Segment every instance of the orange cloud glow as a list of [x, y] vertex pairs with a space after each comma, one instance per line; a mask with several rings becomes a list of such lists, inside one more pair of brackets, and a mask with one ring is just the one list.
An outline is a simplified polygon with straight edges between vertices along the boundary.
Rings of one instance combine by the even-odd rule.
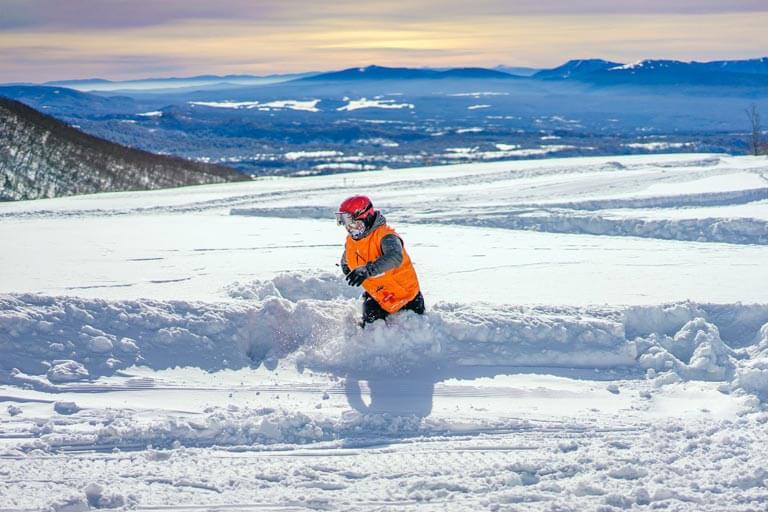
[[554, 14], [499, 15], [481, 14], [472, 16], [405, 19], [382, 17], [362, 9], [350, 16], [303, 18], [294, 23], [285, 13], [265, 20], [210, 18], [173, 19], [159, 24], [102, 28], [95, 26], [75, 28], [63, 25], [0, 27], [0, 81], [37, 81], [98, 76], [113, 79], [209, 73], [246, 73], [261, 74], [334, 69], [371, 64], [406, 66], [493, 66], [498, 64], [549, 67], [571, 58], [599, 57], [625, 62], [648, 58], [706, 59], [762, 57], [768, 47], [768, 12], [633, 14], [558, 15]]

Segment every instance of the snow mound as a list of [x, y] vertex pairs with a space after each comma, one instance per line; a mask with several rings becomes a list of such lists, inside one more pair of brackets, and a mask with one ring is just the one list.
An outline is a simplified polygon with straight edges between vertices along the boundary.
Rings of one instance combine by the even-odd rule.
[[427, 371], [448, 377], [460, 374], [460, 369], [492, 366], [603, 369], [656, 378], [658, 385], [693, 379], [731, 383], [731, 388], [765, 398], [768, 387], [768, 305], [713, 305], [688, 302], [646, 307], [533, 307], [446, 303], [431, 305], [423, 317], [407, 311], [361, 329], [357, 326], [360, 304], [338, 278], [326, 273], [288, 273], [270, 280], [229, 286], [229, 296], [243, 300], [215, 303], [145, 300], [111, 301], [69, 297], [50, 297], [33, 294], [0, 296], [0, 380], [52, 389], [69, 386], [139, 364], [156, 369], [190, 366], [212, 371], [265, 365], [272, 369], [280, 359], [288, 359], [299, 366], [340, 375], [399, 376]]
[[75, 402], [62, 401], [58, 401], [54, 403], [54, 409], [58, 414], [65, 415], [71, 415], [76, 413], [80, 411], [80, 409]]
[[[423, 218], [418, 216], [391, 214], [392, 219], [400, 222], [457, 225], [559, 233], [616, 236], [628, 236], [669, 240], [743, 244], [768, 244], [768, 221], [760, 218], [742, 217], [663, 218], [657, 219], [622, 213], [632, 209], [651, 208], [667, 209], [671, 211], [690, 206], [717, 206], [743, 204], [764, 199], [768, 194], [768, 188], [751, 191], [695, 195], [691, 197], [654, 197], [634, 199], [619, 199], [584, 201], [577, 203], [520, 205], [517, 209], [506, 206], [495, 211], [490, 210], [481, 216], [458, 215], [450, 211], [433, 211]], [[332, 218], [334, 210], [328, 207], [316, 206], [298, 206], [289, 208], [231, 208], [230, 215], [284, 218], [301, 218], [324, 219]]]
[[528, 209], [513, 213], [486, 214], [481, 217], [470, 217], [442, 219], [431, 218], [423, 221], [432, 223], [459, 224], [475, 226], [560, 233], [618, 236], [629, 236], [670, 240], [744, 244], [768, 244], [768, 221], [754, 218], [735, 218], [655, 219], [620, 217], [610, 212], [571, 210], [555, 208], [543, 209], [532, 211]]
[[735, 368], [735, 351], [729, 347], [721, 340], [718, 328], [703, 318], [698, 317], [686, 323], [673, 337], [653, 335], [646, 341], [654, 344], [639, 358], [639, 364], [644, 368], [658, 371], [673, 370], [681, 377], [708, 380], [724, 380], [732, 376]]
[[360, 290], [349, 287], [339, 278], [339, 274], [320, 271], [295, 271], [283, 273], [270, 280], [257, 280], [246, 283], [236, 282], [226, 288], [227, 293], [231, 298], [250, 300], [262, 300], [272, 297], [284, 298], [294, 302], [304, 299], [329, 300], [340, 298], [354, 298], [360, 296]]
[[756, 347], [751, 351], [754, 357], [747, 361], [737, 370], [736, 376], [731, 386], [735, 389], [740, 389], [757, 396], [763, 400], [768, 400], [768, 322], [761, 329], [757, 339]]

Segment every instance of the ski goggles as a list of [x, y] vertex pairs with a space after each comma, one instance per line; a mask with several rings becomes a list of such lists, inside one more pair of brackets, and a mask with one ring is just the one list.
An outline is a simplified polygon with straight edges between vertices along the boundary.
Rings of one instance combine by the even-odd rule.
[[354, 218], [351, 214], [339, 212], [340, 213], [336, 213], [336, 217], [338, 225], [342, 225], [353, 238], [357, 240], [365, 233], [365, 222]]
[[334, 215], [336, 215], [336, 220], [338, 225], [347, 227], [355, 224], [356, 223], [361, 221], [355, 219], [350, 213], [342, 212], [338, 212]]

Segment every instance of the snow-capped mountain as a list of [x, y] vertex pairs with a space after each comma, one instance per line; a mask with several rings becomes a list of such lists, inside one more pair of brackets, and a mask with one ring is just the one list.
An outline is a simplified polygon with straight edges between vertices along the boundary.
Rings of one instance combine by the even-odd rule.
[[571, 79], [605, 85], [618, 84], [643, 85], [668, 85], [672, 84], [730, 86], [738, 87], [768, 85], [768, 57], [759, 59], [704, 62], [689, 62], [665, 59], [647, 59], [627, 64], [619, 64], [598, 59], [574, 60], [551, 70], [545, 70], [535, 74], [533, 78], [564, 80]]
[[562, 65], [552, 69], [541, 70], [533, 75], [534, 78], [541, 79], [562, 79], [577, 78], [584, 75], [613, 68], [622, 64], [601, 59], [579, 59], [575, 60], [571, 60]]
[[0, 200], [34, 199], [97, 192], [153, 189], [188, 185], [245, 180], [245, 176], [229, 168], [193, 162], [178, 158], [157, 155], [123, 146], [91, 136], [16, 101], [0, 98]]
[[727, 61], [698, 62], [694, 61], [689, 62], [674, 60], [646, 59], [634, 63], [618, 66], [610, 70], [613, 71], [624, 71], [628, 70], [641, 71], [648, 71], [652, 70], [659, 71], [676, 71], [706, 73], [730, 73], [763, 75], [768, 74], [768, 57], [756, 59]]

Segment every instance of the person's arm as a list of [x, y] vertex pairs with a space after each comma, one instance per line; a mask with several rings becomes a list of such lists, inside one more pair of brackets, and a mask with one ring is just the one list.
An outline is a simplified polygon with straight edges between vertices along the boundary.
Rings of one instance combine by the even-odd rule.
[[346, 249], [342, 254], [340, 262], [340, 266], [342, 271], [345, 275], [349, 274], [351, 269], [350, 268], [347, 263], [346, 258]]
[[375, 276], [396, 268], [402, 264], [403, 258], [403, 245], [401, 239], [397, 236], [393, 234], [389, 234], [382, 238], [381, 243], [381, 249], [382, 255], [374, 261], [367, 263], [366, 267], [369, 276]]

